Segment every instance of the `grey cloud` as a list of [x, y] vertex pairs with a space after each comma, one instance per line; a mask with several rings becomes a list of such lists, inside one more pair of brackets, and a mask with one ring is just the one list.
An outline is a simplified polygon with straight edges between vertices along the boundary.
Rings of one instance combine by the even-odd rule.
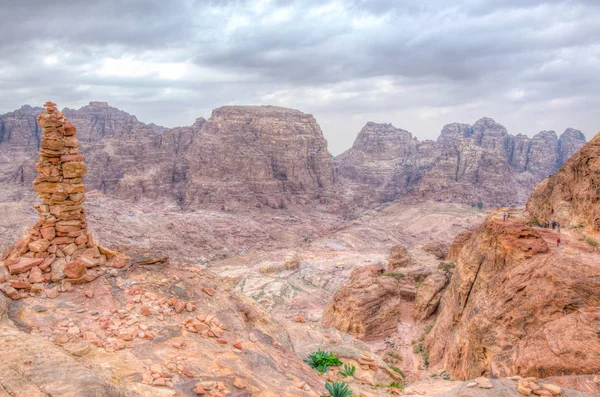
[[[454, 121], [470, 122], [487, 115], [508, 126], [511, 132], [535, 133], [537, 129], [563, 129], [570, 125], [588, 132], [598, 130], [600, 81], [596, 78], [600, 63], [600, 2], [593, 0], [356, 0], [334, 1], [344, 9], [321, 9], [322, 16], [310, 9], [332, 5], [320, 0], [273, 0], [259, 7], [257, 0], [155, 0], [55, 1], [24, 0], [0, 3], [0, 12], [3, 16], [0, 67], [0, 112], [13, 110], [26, 102], [36, 106], [51, 98], [63, 106], [78, 107], [92, 100], [106, 100], [145, 121], [170, 126], [191, 124], [196, 117], [209, 115], [211, 109], [226, 104], [273, 104], [297, 108], [316, 114], [335, 154], [348, 147], [365, 121], [391, 122], [422, 137], [434, 138], [444, 124]], [[102, 59], [123, 57], [154, 62], [192, 62], [204, 70], [182, 79], [161, 79], [155, 73], [126, 77], [94, 73]], [[42, 65], [42, 58], [53, 53], [64, 54], [56, 65]], [[202, 73], [224, 72], [233, 78], [203, 79]], [[290, 12], [290, 19], [277, 22], [277, 11]]]

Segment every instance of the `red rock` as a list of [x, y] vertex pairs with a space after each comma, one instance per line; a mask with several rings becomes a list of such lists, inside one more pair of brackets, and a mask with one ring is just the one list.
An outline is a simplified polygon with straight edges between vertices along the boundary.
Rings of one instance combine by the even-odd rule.
[[195, 384], [194, 392], [198, 395], [205, 395], [206, 392], [201, 382], [199, 382]]
[[44, 277], [42, 271], [39, 267], [33, 267], [30, 271], [29, 278], [28, 276], [28, 281], [31, 283], [40, 283], [44, 282]]
[[34, 267], [42, 263], [44, 260], [40, 258], [20, 258], [17, 263], [9, 266], [8, 267], [10, 273], [13, 274], [23, 273], [28, 271]]
[[213, 296], [215, 292], [216, 291], [212, 288], [208, 288], [204, 287], [203, 289], [202, 287], [202, 291], [208, 295], [211, 296]]
[[85, 263], [81, 262], [83, 261], [76, 260], [66, 264], [64, 271], [65, 276], [72, 279], [77, 279], [83, 276], [85, 273], [87, 269]]
[[297, 315], [293, 317], [293, 321], [296, 322], [301, 323], [305, 323], [306, 321], [306, 320], [303, 316], [299, 315]]
[[238, 349], [242, 350], [243, 347], [241, 341], [236, 341], [232, 346]]
[[69, 244], [73, 243], [75, 240], [74, 238], [68, 237], [55, 237], [51, 242], [51, 243], [56, 245]]
[[48, 240], [44, 239], [39, 239], [29, 243], [28, 247], [30, 251], [35, 252], [41, 252], [46, 251], [46, 249], [50, 246], [50, 242]]
[[223, 339], [217, 339], [217, 343], [222, 344], [226, 344], [228, 343], [227, 340]]
[[31, 284], [29, 282], [25, 281], [14, 280], [10, 280], [9, 282], [10, 286], [16, 289], [29, 289], [31, 288]]
[[41, 229], [41, 234], [43, 238], [49, 241], [53, 240], [55, 237], [55, 231], [54, 227], [45, 227]]

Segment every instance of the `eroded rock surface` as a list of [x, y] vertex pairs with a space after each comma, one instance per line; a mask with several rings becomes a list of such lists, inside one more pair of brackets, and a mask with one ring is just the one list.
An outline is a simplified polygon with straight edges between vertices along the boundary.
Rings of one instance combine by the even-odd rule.
[[512, 214], [505, 222], [502, 218], [502, 212], [498, 211], [491, 215], [464, 243], [456, 262], [457, 266], [447, 291], [442, 300], [439, 316], [433, 329], [426, 339], [432, 363], [438, 363], [457, 379], [467, 379], [482, 375], [508, 376], [514, 374], [539, 377], [577, 373], [597, 373], [600, 369], [600, 341], [597, 337], [600, 325], [600, 292], [596, 281], [600, 275], [600, 264], [596, 255], [564, 231], [560, 236], [563, 241], [560, 247], [556, 247], [557, 230], [527, 227], [523, 215]]
[[521, 134], [514, 136], [510, 135], [503, 126], [488, 118], [482, 118], [473, 125], [454, 123], [445, 126], [437, 142], [429, 141], [420, 142], [408, 132], [386, 124], [368, 123], [359, 134], [352, 148], [335, 158], [335, 164], [342, 178], [356, 185], [355, 190], [366, 189], [364, 194], [371, 194], [374, 189], [379, 200], [386, 201], [401, 197], [415, 199], [428, 199], [467, 203], [475, 205], [481, 201], [485, 206], [494, 206], [524, 203], [535, 184], [554, 172], [575, 152], [586, 142], [580, 131], [567, 129], [559, 139], [554, 131], [543, 131], [531, 138]]
[[556, 220], [564, 226], [576, 227], [580, 224], [588, 227], [596, 232], [600, 232], [600, 134], [598, 134], [564, 164], [558, 172], [541, 182], [533, 191], [527, 203], [526, 208], [528, 215], [540, 222]]

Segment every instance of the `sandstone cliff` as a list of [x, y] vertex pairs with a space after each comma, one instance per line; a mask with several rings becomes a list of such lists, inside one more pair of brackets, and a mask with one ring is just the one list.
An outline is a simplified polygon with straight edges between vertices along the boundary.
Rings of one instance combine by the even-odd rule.
[[187, 155], [189, 167], [185, 193], [185, 206], [193, 206], [204, 203], [223, 202], [233, 199], [279, 208], [292, 204], [305, 204], [320, 197], [322, 193], [335, 182], [331, 161], [332, 156], [327, 149], [327, 143], [313, 116], [294, 110], [270, 106], [226, 106], [215, 110], [201, 130], [200, 137], [192, 142]]
[[556, 220], [564, 226], [573, 226], [584, 225], [596, 232], [600, 231], [600, 132], [578, 152], [567, 161], [558, 172], [541, 182], [533, 191], [527, 203], [526, 208], [529, 216], [539, 221]]
[[415, 199], [429, 199], [474, 204], [480, 201], [489, 206], [521, 204], [525, 202], [531, 189], [541, 180], [557, 170], [563, 162], [585, 144], [585, 137], [577, 130], [567, 129], [559, 139], [554, 131], [543, 131], [531, 138], [520, 134], [516, 136], [509, 135], [504, 127], [489, 118], [483, 118], [473, 125], [454, 123], [445, 126], [436, 142], [428, 141], [420, 142], [408, 132], [386, 124], [368, 123], [359, 134], [352, 148], [334, 159], [336, 167], [342, 179], [371, 194], [375, 191], [379, 201], [387, 201], [402, 197], [411, 197]]
[[[201, 117], [191, 126], [169, 129], [140, 122], [134, 117], [103, 102], [91, 102], [78, 110], [68, 108], [63, 111], [81, 133], [81, 151], [91, 166], [86, 182], [90, 189], [97, 189], [105, 193], [132, 200], [153, 199], [168, 199], [190, 208], [205, 203], [220, 204], [239, 201], [278, 208], [292, 204], [304, 204], [322, 197], [324, 191], [334, 183], [331, 157], [320, 128], [313, 117], [295, 110], [273, 107], [225, 107], [216, 109], [208, 123]], [[27, 185], [35, 178], [34, 153], [38, 150], [40, 132], [35, 123], [35, 116], [41, 109], [25, 106], [19, 110], [0, 116], [0, 182], [12, 182]]]
[[540, 377], [555, 375], [597, 373], [600, 369], [600, 342], [597, 337], [600, 327], [600, 292], [596, 281], [600, 276], [600, 267], [596, 254], [583, 250], [563, 232], [562, 236], [564, 248], [555, 248], [556, 233], [552, 230], [526, 227], [523, 216], [513, 215], [505, 222], [499, 211], [491, 216], [464, 244], [458, 257], [456, 270], [441, 304], [440, 314], [426, 341], [430, 349], [431, 363], [438, 363], [458, 379], [467, 379], [482, 375], [509, 376], [516, 374]]

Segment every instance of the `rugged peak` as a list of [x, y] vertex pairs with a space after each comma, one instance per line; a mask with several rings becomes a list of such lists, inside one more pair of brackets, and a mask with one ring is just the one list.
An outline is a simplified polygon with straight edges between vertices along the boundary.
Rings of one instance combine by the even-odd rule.
[[567, 160], [560, 170], [537, 185], [526, 205], [529, 216], [534, 219], [545, 220], [554, 219], [564, 225], [578, 226], [580, 224], [584, 224], [596, 231], [600, 231], [600, 203], [598, 191], [600, 184], [600, 132], [580, 150]]
[[569, 139], [578, 140], [583, 142], [587, 142], [584, 134], [579, 130], [571, 128], [568, 128], [561, 134], [560, 139]]
[[558, 141], [558, 168], [563, 164], [585, 144], [586, 140], [585, 135], [581, 131], [571, 128], [567, 128], [560, 137]]
[[462, 123], [452, 123], [444, 126], [437, 140], [438, 143], [445, 147], [448, 147], [456, 145], [472, 136], [473, 134], [473, 128], [471, 125]]
[[387, 160], [405, 157], [416, 150], [417, 141], [410, 132], [395, 127], [389, 123], [380, 123], [368, 122], [361, 130], [356, 139], [351, 150], [362, 152], [377, 160]]
[[108, 102], [94, 101], [90, 101], [89, 104], [90, 107], [98, 107], [105, 108], [109, 107]]

